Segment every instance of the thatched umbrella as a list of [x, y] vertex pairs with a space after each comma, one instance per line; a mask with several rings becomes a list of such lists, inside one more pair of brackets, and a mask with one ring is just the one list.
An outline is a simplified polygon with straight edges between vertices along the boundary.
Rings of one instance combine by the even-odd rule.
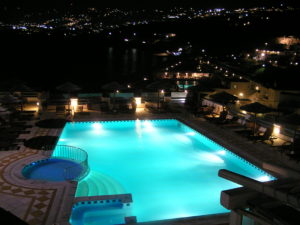
[[198, 109], [199, 103], [200, 101], [202, 105], [202, 99], [206, 96], [211, 92], [214, 92], [214, 88], [213, 90], [212, 88], [202, 84], [197, 84], [199, 85], [189, 87], [187, 90], [188, 90], [188, 94], [187, 94], [185, 103], [190, 106], [193, 106], [193, 108]]
[[115, 96], [116, 92], [122, 90], [126, 89], [127, 88], [117, 82], [113, 81], [115, 82], [112, 82], [102, 85], [102, 89], [108, 91], [112, 91], [113, 93], [113, 110], [115, 106]]
[[6, 115], [12, 113], [5, 107], [0, 105], [0, 115]]
[[23, 83], [19, 83], [12, 86], [14, 87], [11, 88], [11, 92], [12, 91], [28, 92], [33, 91], [30, 87]]
[[235, 96], [228, 93], [224, 91], [223, 92], [219, 92], [215, 94], [209, 96], [210, 99], [215, 102], [220, 103], [221, 103], [223, 107], [223, 111], [224, 111], [224, 107], [228, 104], [230, 103], [235, 104], [235, 103], [238, 99], [239, 98]]
[[8, 94], [4, 96], [0, 99], [0, 102], [4, 105], [10, 106], [20, 104], [21, 102], [21, 100], [14, 96], [10, 94]]
[[225, 104], [231, 103], [235, 103], [236, 100], [238, 100], [238, 97], [235, 96], [228, 93], [224, 91], [223, 92], [219, 92], [215, 94], [209, 96], [211, 100], [212, 99], [214, 101]]
[[115, 82], [111, 82], [103, 85], [102, 88], [102, 89], [110, 91], [114, 91], [121, 90], [125, 89], [125, 87], [117, 82], [113, 81]]
[[172, 82], [168, 80], [158, 80], [153, 82], [148, 85], [147, 86], [146, 88], [148, 89], [157, 91], [157, 95], [158, 99], [157, 98], [158, 103], [157, 107], [159, 110], [160, 106], [160, 92], [163, 90], [169, 90], [177, 87], [176, 86], [173, 82]]
[[62, 92], [70, 94], [71, 93], [77, 92], [78, 91], [82, 89], [77, 85], [73, 83], [69, 82], [65, 82], [67, 83], [64, 83], [56, 87], [56, 89]]
[[[30, 87], [23, 83], [19, 82], [20, 83], [17, 83], [10, 88], [11, 93], [12, 92], [14, 92], [15, 95], [17, 95], [20, 101], [21, 111], [23, 111], [23, 103], [25, 102], [23, 96], [23, 92], [31, 92], [33, 91]], [[18, 93], [19, 91], [21, 93]], [[16, 91], [17, 93], [15, 93]]]
[[6, 107], [0, 105], [0, 124], [5, 124], [7, 123], [7, 119], [9, 119], [8, 115], [9, 115], [13, 112], [9, 111]]
[[255, 133], [256, 125], [256, 117], [259, 113], [263, 114], [275, 111], [275, 109], [273, 109], [262, 104], [257, 102], [254, 102], [240, 107], [241, 110], [244, 110], [251, 113], [254, 113], [254, 131]]

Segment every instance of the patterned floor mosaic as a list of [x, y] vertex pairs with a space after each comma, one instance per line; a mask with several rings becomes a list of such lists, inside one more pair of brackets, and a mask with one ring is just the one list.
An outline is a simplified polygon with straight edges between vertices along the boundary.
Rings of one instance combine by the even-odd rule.
[[[11, 183], [5, 179], [3, 175], [7, 166], [12, 163], [23, 158], [30, 156], [37, 153], [37, 150], [27, 150], [23, 152], [18, 152], [3, 158], [0, 162], [0, 193], [2, 197], [0, 201], [4, 201], [6, 195], [15, 198], [7, 198], [9, 202], [4, 203], [9, 206], [9, 209], [6, 209], [19, 216], [23, 213], [20, 212], [20, 206], [22, 206], [22, 211], [26, 211], [25, 212], [22, 219], [32, 225], [40, 225], [45, 224], [48, 216], [51, 205], [56, 193], [56, 189], [47, 189], [45, 186], [45, 189], [36, 189], [25, 187], [17, 186]], [[26, 207], [26, 209], [23, 208]]]

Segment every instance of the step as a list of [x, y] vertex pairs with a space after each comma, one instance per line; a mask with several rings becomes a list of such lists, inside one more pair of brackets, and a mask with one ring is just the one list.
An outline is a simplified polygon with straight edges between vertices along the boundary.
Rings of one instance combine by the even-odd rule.
[[86, 181], [80, 181], [78, 184], [79, 188], [77, 188], [76, 193], [76, 197], [84, 196], [88, 196], [89, 189], [88, 185]]
[[106, 175], [94, 171], [90, 171], [90, 174], [85, 178], [81, 181], [79, 183], [80, 187], [80, 191], [76, 193], [76, 196], [80, 197], [81, 196], [86, 196], [105, 195], [124, 194], [125, 192], [124, 188], [116, 181], [110, 177]]

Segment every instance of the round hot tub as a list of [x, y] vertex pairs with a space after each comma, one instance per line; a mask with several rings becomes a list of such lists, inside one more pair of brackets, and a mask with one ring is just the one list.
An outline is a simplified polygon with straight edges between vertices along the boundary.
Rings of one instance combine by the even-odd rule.
[[74, 180], [79, 177], [81, 176], [85, 169], [82, 165], [76, 162], [70, 160], [54, 158], [50, 158], [46, 159], [33, 162], [25, 166], [22, 171], [23, 176], [29, 179], [38, 180], [57, 181]]

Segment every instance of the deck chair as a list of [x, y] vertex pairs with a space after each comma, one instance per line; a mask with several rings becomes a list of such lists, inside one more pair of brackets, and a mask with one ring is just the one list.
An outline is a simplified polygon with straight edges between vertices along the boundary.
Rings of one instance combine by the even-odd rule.
[[249, 139], [255, 142], [257, 142], [262, 141], [262, 142], [266, 141], [270, 141], [273, 146], [273, 143], [276, 138], [277, 139], [276, 137], [272, 136], [273, 130], [272, 128], [267, 128], [265, 132], [261, 135], [257, 135], [255, 136], [249, 137]]

